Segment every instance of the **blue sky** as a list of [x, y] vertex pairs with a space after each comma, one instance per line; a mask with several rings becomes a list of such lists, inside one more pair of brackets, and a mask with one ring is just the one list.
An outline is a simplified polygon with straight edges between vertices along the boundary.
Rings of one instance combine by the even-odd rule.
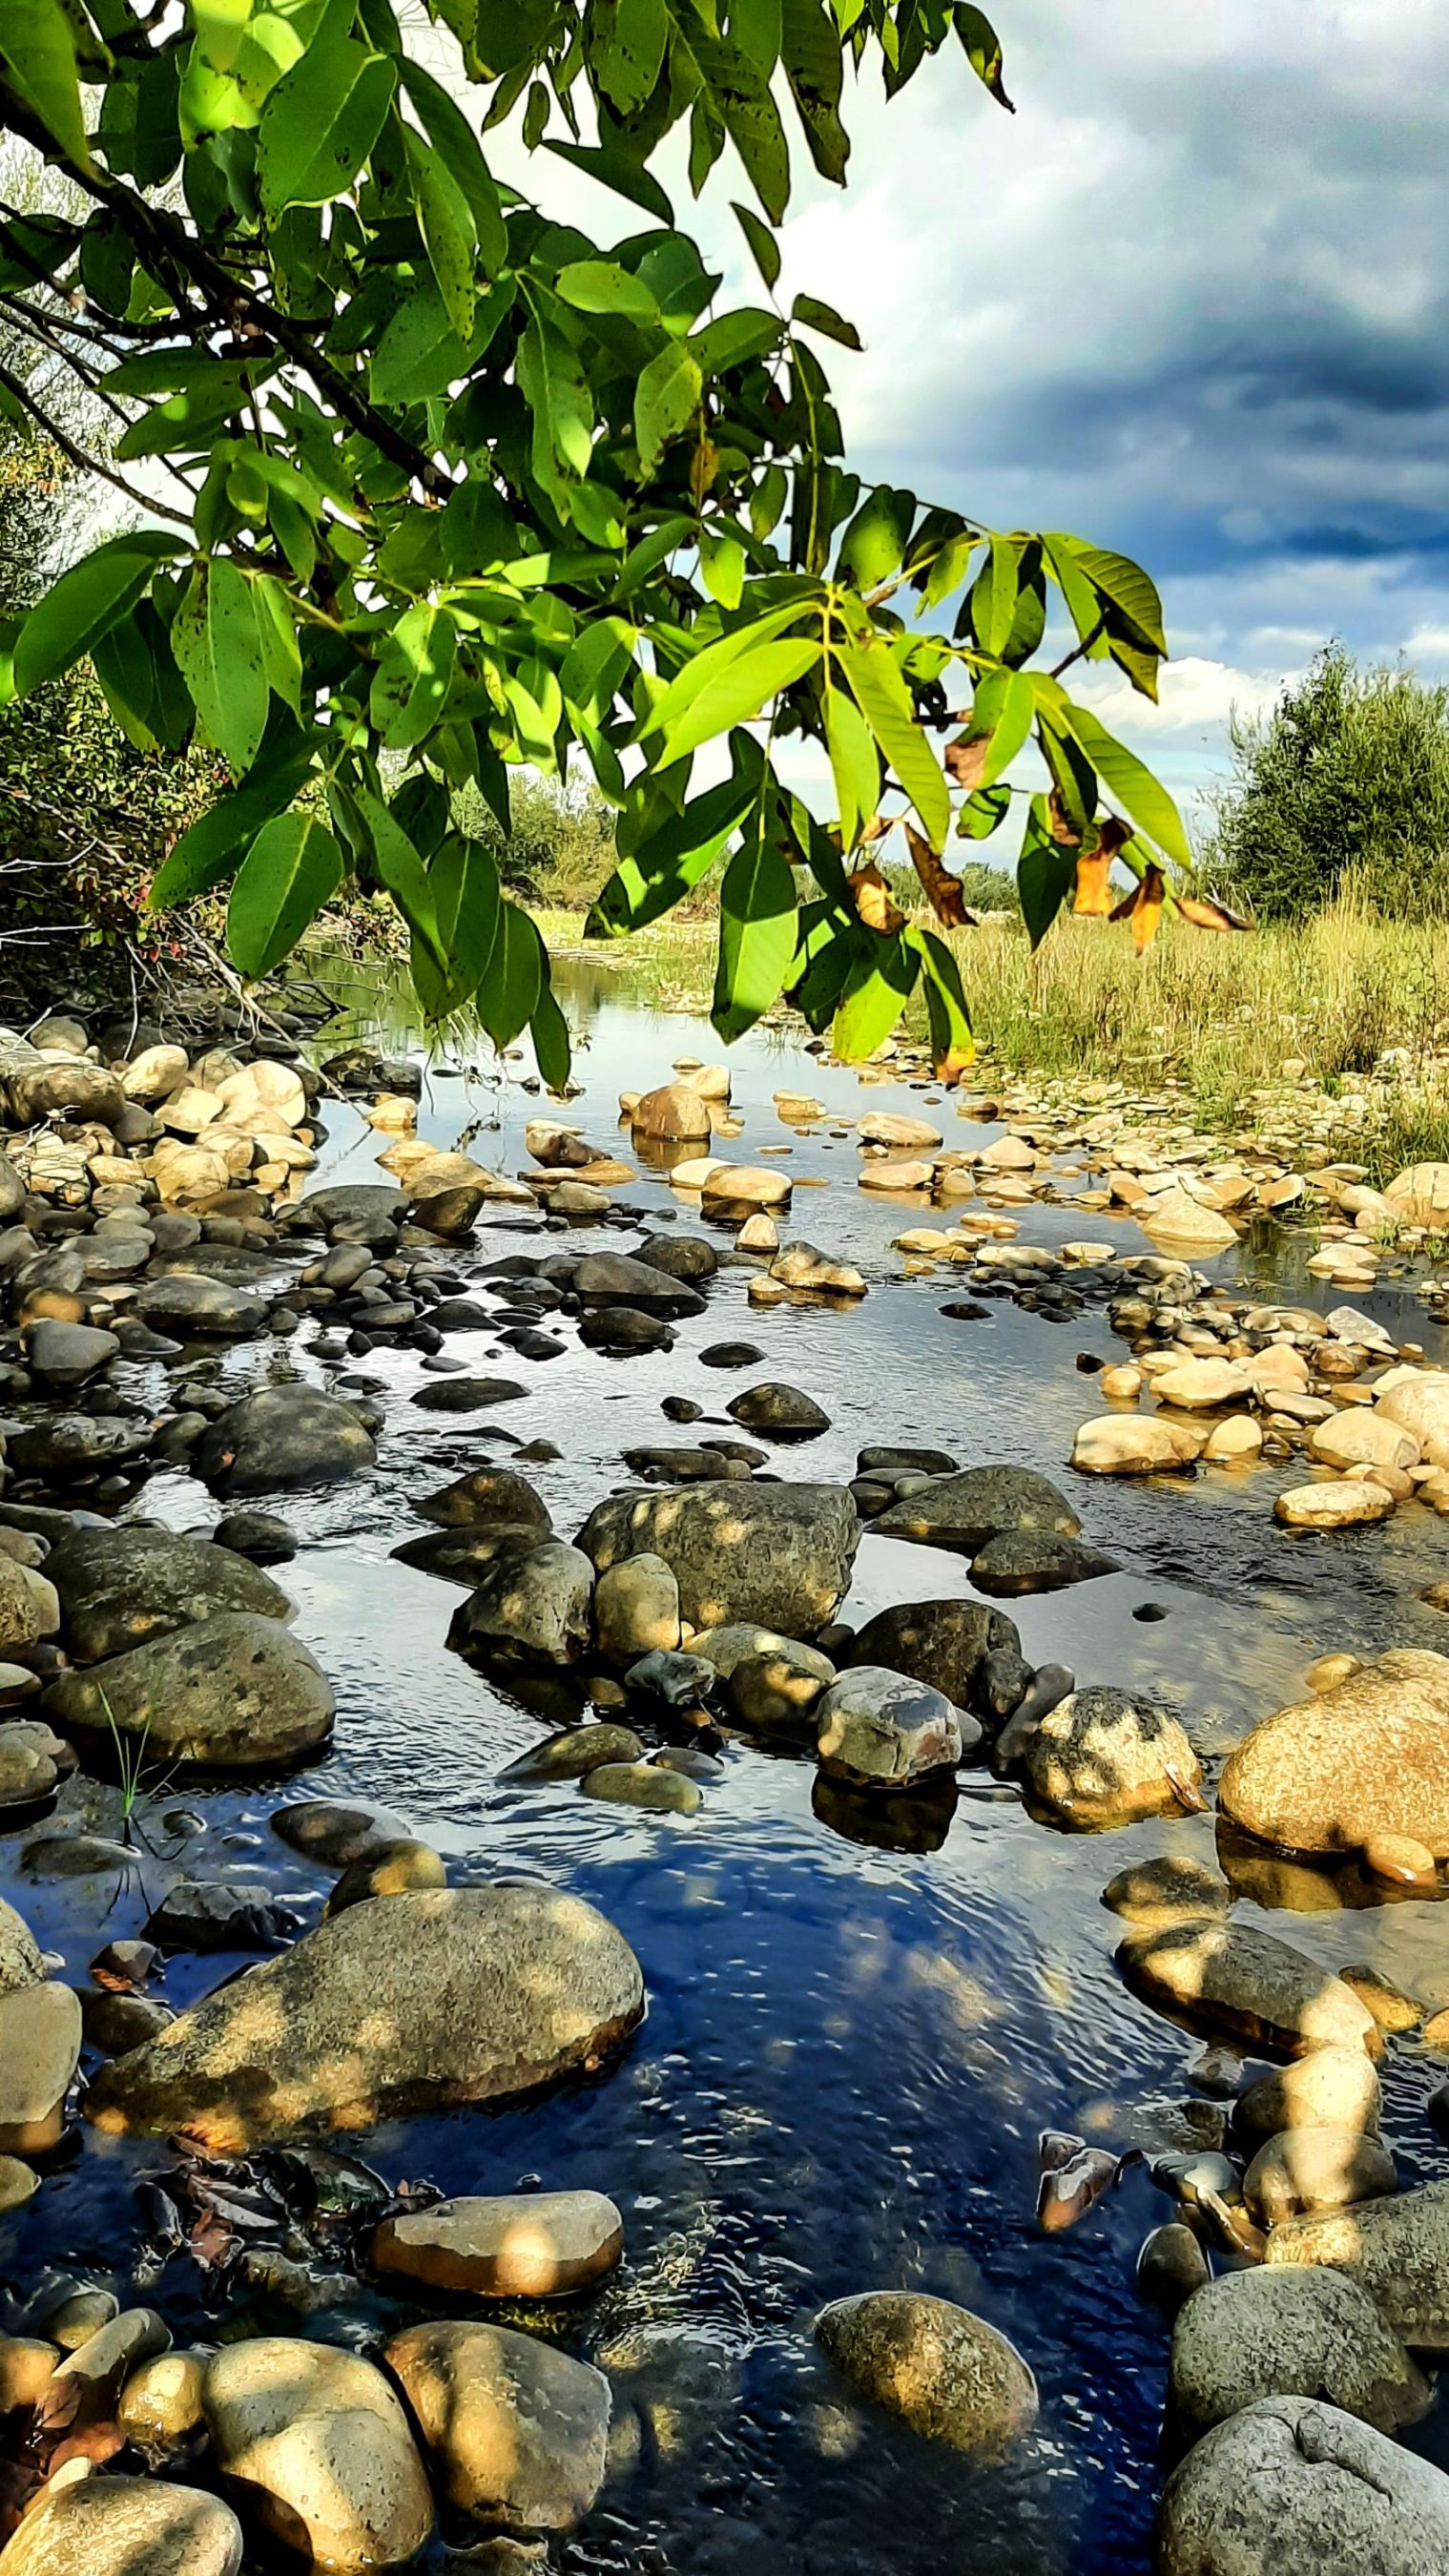
[[1138, 555], [1160, 580], [1174, 655], [1157, 715], [1120, 688], [1103, 709], [1156, 763], [1187, 804], [1225, 767], [1228, 707], [1261, 705], [1334, 632], [1368, 656], [1407, 654], [1429, 674], [1449, 672], [1449, 177], [1442, 127], [1449, 72], [1449, 10], [1425, 0], [1217, 0], [1204, 9], [1173, 0], [1002, 0], [997, 13], [1017, 115], [1003, 116], [946, 57], [887, 108], [871, 81], [856, 102], [851, 188], [803, 187], [786, 232], [786, 283], [822, 291], [859, 321], [865, 357], [831, 356], [855, 465], [1006, 524], [1063, 526]]

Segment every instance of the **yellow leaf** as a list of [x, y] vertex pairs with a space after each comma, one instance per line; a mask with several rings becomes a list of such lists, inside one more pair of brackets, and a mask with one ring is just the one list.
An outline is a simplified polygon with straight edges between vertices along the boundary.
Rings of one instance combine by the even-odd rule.
[[976, 926], [977, 917], [966, 905], [959, 880], [947, 870], [923, 837], [907, 821], [904, 825], [905, 836], [916, 873], [938, 919], [949, 928]]
[[904, 926], [905, 916], [892, 900], [884, 878], [876, 866], [870, 864], [853, 873], [847, 881], [857, 914], [866, 927], [883, 934], [893, 934]]

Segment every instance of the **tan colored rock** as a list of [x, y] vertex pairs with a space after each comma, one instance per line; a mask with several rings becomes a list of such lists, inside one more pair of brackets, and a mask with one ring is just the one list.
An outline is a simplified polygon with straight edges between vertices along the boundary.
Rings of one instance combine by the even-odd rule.
[[788, 1205], [793, 1187], [787, 1174], [763, 1167], [719, 1163], [714, 1166], [702, 1186], [702, 1213], [741, 1221], [758, 1209], [769, 1209]]
[[127, 1100], [152, 1109], [187, 1081], [188, 1063], [186, 1051], [178, 1045], [159, 1044], [145, 1049], [123, 1067], [120, 1077], [122, 1090]]
[[66, 1984], [44, 1983], [17, 1988], [0, 1997], [0, 2152], [24, 2155], [56, 2145], [63, 2129], [65, 2098], [76, 2069], [81, 2042], [81, 2014], [78, 1996]]
[[593, 1595], [593, 1613], [598, 1650], [610, 1661], [624, 1666], [653, 1650], [673, 1651], [680, 1643], [680, 1601], [677, 1577], [663, 1558], [647, 1552], [612, 1564], [598, 1578]]
[[934, 1179], [933, 1165], [919, 1159], [889, 1156], [865, 1165], [859, 1173], [859, 1187], [870, 1192], [913, 1194], [930, 1190]]
[[1449, 1372], [1415, 1371], [1411, 1376], [1390, 1372], [1380, 1384], [1374, 1407], [1376, 1415], [1396, 1425], [1412, 1439], [1426, 1464], [1449, 1469]]
[[45, 1974], [38, 1946], [28, 1926], [17, 1910], [0, 1898], [0, 1998], [20, 1988], [41, 1984]]
[[1205, 1461], [1216, 1464], [1233, 1465], [1251, 1464], [1261, 1455], [1264, 1436], [1260, 1423], [1251, 1415], [1237, 1414], [1214, 1426], [1209, 1434], [1202, 1454]]
[[1304, 1678], [1309, 1689], [1318, 1694], [1334, 1689], [1363, 1669], [1362, 1659], [1339, 1650], [1320, 1657], [1308, 1668]]
[[302, 1124], [307, 1114], [306, 1094], [301, 1079], [289, 1064], [260, 1058], [238, 1072], [222, 1079], [216, 1088], [228, 1125], [242, 1132], [269, 1133], [275, 1130], [290, 1131]]
[[1313, 2213], [1275, 2226], [1269, 2238], [1267, 2259], [1270, 2264], [1325, 2264], [1360, 2282], [1396, 2332], [1414, 2350], [1449, 2351], [1449, 2182], [1425, 2184], [1392, 2197], [1356, 2202], [1351, 2208]]
[[59, 2348], [51, 2342], [33, 2337], [0, 2337], [0, 2419], [17, 2408], [34, 2406], [43, 2394], [61, 2357]]
[[1281, 1710], [1258, 1726], [1228, 1758], [1218, 1794], [1223, 1811], [1261, 1840], [1289, 1850], [1325, 1853], [1358, 1851], [1380, 1838], [1407, 1836], [1437, 1857], [1449, 1856], [1449, 1658], [1415, 1650], [1393, 1650], [1328, 1691]]
[[495, 2298], [559, 2298], [585, 2288], [617, 2267], [623, 2248], [623, 2223], [615, 2204], [599, 2193], [575, 2190], [494, 2197], [460, 2197], [389, 2219], [375, 2230], [368, 2251], [375, 2270], [412, 2279], [430, 2288]]
[[609, 2384], [599, 2371], [530, 2336], [486, 2324], [441, 2322], [419, 2325], [391, 2338], [384, 2356], [401, 2385], [428, 2449], [436, 2457], [448, 2500], [478, 2520], [514, 2534], [571, 2531], [589, 2510], [603, 2481], [610, 2410]]
[[1376, 1411], [1356, 1408], [1312, 1427], [1308, 1441], [1308, 1453], [1319, 1462], [1336, 1466], [1407, 1468], [1418, 1462], [1418, 1443], [1389, 1417]]
[[1024, 1173], [1035, 1170], [1039, 1158], [1035, 1148], [1024, 1137], [1008, 1134], [994, 1141], [977, 1156], [978, 1169], [990, 1173]]
[[1142, 1370], [1134, 1364], [1122, 1363], [1110, 1366], [1101, 1371], [1097, 1379], [1097, 1385], [1101, 1393], [1112, 1401], [1133, 1402], [1139, 1396], [1144, 1381]]
[[1364, 1478], [1346, 1476], [1333, 1480], [1286, 1489], [1275, 1499], [1274, 1518], [1285, 1527], [1330, 1531], [1376, 1523], [1393, 1514], [1395, 1499], [1382, 1485]]
[[1144, 1231], [1153, 1239], [1206, 1252], [1227, 1248], [1239, 1241], [1235, 1228], [1215, 1210], [1204, 1206], [1178, 1185], [1158, 1193], [1140, 1218]]
[[1250, 1373], [1240, 1364], [1219, 1357], [1188, 1360], [1159, 1375], [1154, 1382], [1153, 1392], [1161, 1403], [1185, 1410], [1213, 1410], [1241, 1401], [1250, 1389]]
[[640, 1095], [628, 1112], [635, 1137], [656, 1142], [686, 1142], [706, 1140], [712, 1131], [707, 1102], [694, 1086], [680, 1081]]
[[1307, 2211], [1341, 2208], [1392, 2193], [1398, 2186], [1393, 2160], [1380, 2141], [1361, 2132], [1317, 2127], [1277, 2132], [1259, 2150], [1244, 2176], [1244, 2198], [1260, 2226], [1270, 2228]]
[[164, 2352], [140, 2363], [125, 2380], [116, 2409], [116, 2423], [128, 2440], [145, 2450], [164, 2455], [182, 2446], [204, 2420], [203, 2393], [207, 2356], [193, 2351]]
[[56, 1600], [53, 1589], [30, 1569], [6, 1555], [0, 1558], [0, 1652], [8, 1656], [29, 1649], [59, 1625], [59, 1608], [56, 1602], [54, 1618], [47, 1623], [48, 1605]]
[[1193, 1466], [1203, 1451], [1204, 1435], [1196, 1429], [1157, 1417], [1116, 1415], [1098, 1416], [1078, 1426], [1070, 1464], [1081, 1472], [1113, 1476], [1179, 1472]]
[[1364, 1844], [1363, 1862], [1372, 1874], [1394, 1884], [1407, 1885], [1429, 1885], [1435, 1883], [1438, 1873], [1434, 1855], [1427, 1846], [1413, 1837], [1396, 1834], [1375, 1834]]
[[39, 2178], [27, 2164], [11, 2155], [0, 2155], [0, 2216], [24, 2206], [39, 2190]]
[[1382, 2044], [1377, 2026], [1361, 2000], [1336, 1976], [1273, 1935], [1242, 1924], [1199, 1918], [1128, 1936], [1117, 1951], [1118, 1964], [1129, 1983], [1163, 2008], [1293, 2056], [1326, 2046], [1358, 2047], [1375, 2056]]
[[1246, 2138], [1260, 2140], [1286, 2132], [1297, 2132], [1320, 2127], [1333, 2131], [1377, 2135], [1381, 2105], [1381, 2088], [1376, 2068], [1360, 2046], [1327, 2045], [1257, 2080], [1236, 2099], [1234, 2119]]
[[156, 2310], [140, 2306], [123, 2310], [98, 2328], [59, 2364], [54, 2378], [79, 2391], [73, 2421], [78, 2428], [110, 2417], [126, 2379], [136, 2367], [166, 2350], [170, 2342], [169, 2330]]
[[878, 1111], [869, 1113], [857, 1123], [857, 1132], [862, 1141], [898, 1149], [934, 1148], [943, 1144], [942, 1132], [930, 1122], [906, 1115]]
[[63, 2483], [61, 2472], [0, 2554], [0, 2576], [237, 2576], [243, 2556], [243, 2533], [237, 2518], [224, 2502], [199, 2490], [140, 2477], [92, 2476]]
[[777, 1251], [779, 1244], [778, 1228], [773, 1218], [763, 1211], [757, 1211], [741, 1225], [735, 1239], [735, 1248], [740, 1251], [755, 1254], [772, 1254]]
[[1435, 1232], [1449, 1230], [1449, 1162], [1426, 1162], [1407, 1167], [1388, 1183], [1384, 1196], [1399, 1223], [1427, 1228]]
[[361, 2576], [361, 2571], [403, 2566], [418, 2552], [433, 2526], [432, 2498], [401, 2404], [391, 2385], [372, 2364], [344, 2350], [291, 2337], [270, 2337], [225, 2345], [207, 2364], [202, 2394], [219, 2468], [277, 2539], [310, 2555], [313, 2565], [336, 2576]]

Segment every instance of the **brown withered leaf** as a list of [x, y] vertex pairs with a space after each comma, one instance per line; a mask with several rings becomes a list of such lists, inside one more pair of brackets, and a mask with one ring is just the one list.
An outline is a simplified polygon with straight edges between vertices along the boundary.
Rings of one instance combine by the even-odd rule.
[[192, 2225], [187, 2237], [188, 2249], [201, 2270], [220, 2269], [236, 2252], [236, 2237], [233, 2228], [215, 2211], [205, 2211]]
[[1217, 932], [1247, 932], [1253, 927], [1249, 918], [1237, 913], [1214, 899], [1191, 895], [1178, 895], [1178, 908], [1185, 919], [1197, 926]]
[[865, 926], [880, 933], [892, 934], [904, 926], [905, 915], [894, 902], [880, 869], [871, 863], [853, 873], [846, 881], [858, 916]]
[[987, 765], [992, 737], [989, 733], [973, 736], [964, 732], [945, 747], [942, 763], [954, 781], [971, 793], [981, 785]]
[[1047, 802], [1048, 826], [1052, 840], [1063, 847], [1080, 847], [1081, 835], [1067, 813], [1058, 790], [1052, 789]]
[[977, 926], [978, 918], [966, 905], [960, 882], [944, 865], [925, 839], [906, 821], [903, 828], [915, 872], [937, 918], [948, 928]]
[[100, 2465], [112, 2458], [124, 2447], [126, 2438], [112, 2420], [98, 2422], [65, 2437], [50, 2454], [47, 2465], [52, 2474], [70, 2460], [84, 2459], [95, 2465]]
[[1099, 849], [1079, 854], [1076, 864], [1073, 912], [1079, 916], [1110, 918], [1117, 898], [1110, 884], [1111, 855]]
[[878, 812], [863, 826], [860, 837], [864, 844], [874, 844], [887, 836], [893, 827], [895, 818], [882, 815]]
[[1164, 905], [1166, 889], [1162, 871], [1155, 865], [1149, 865], [1140, 881], [1115, 908], [1110, 915], [1112, 921], [1131, 920], [1134, 944], [1139, 954], [1143, 953], [1156, 935]]

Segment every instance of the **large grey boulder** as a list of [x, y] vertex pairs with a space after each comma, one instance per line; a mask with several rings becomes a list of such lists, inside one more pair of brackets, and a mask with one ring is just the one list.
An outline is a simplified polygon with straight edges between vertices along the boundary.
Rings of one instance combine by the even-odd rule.
[[704, 1298], [685, 1281], [642, 1260], [618, 1253], [601, 1253], [583, 1257], [574, 1268], [571, 1284], [573, 1293], [585, 1308], [625, 1307], [665, 1317], [694, 1315], [704, 1311]]
[[409, 1202], [406, 1191], [383, 1184], [335, 1184], [309, 1193], [300, 1202], [292, 1221], [297, 1231], [332, 1231], [339, 1226], [388, 1230], [397, 1224], [407, 1213]]
[[375, 1463], [376, 1447], [354, 1410], [341, 1400], [307, 1385], [266, 1387], [240, 1400], [211, 1424], [198, 1443], [195, 1455], [199, 1471], [213, 1491], [228, 1496], [312, 1487], [336, 1482]]
[[600, 1573], [622, 1558], [650, 1552], [671, 1566], [679, 1584], [681, 1613], [697, 1630], [748, 1621], [793, 1637], [809, 1638], [832, 1618], [849, 1586], [860, 1527], [854, 1503], [846, 1489], [832, 1485], [750, 1484], [725, 1481], [619, 1494], [595, 1508], [577, 1539]]
[[1125, 1979], [1150, 2001], [1193, 2022], [1221, 2028], [1286, 2055], [1300, 2055], [1324, 2046], [1355, 2047], [1377, 2056], [1381, 2044], [1377, 2026], [1366, 2005], [1344, 1981], [1280, 1939], [1254, 1927], [1203, 1916], [1128, 1935], [1115, 1954]]
[[152, 1331], [181, 1338], [242, 1339], [257, 1334], [265, 1321], [267, 1311], [261, 1300], [225, 1280], [190, 1272], [178, 1272], [148, 1279], [139, 1290], [131, 1310]]
[[123, 1653], [146, 1640], [222, 1614], [250, 1613], [285, 1622], [294, 1615], [294, 1607], [281, 1587], [245, 1558], [205, 1540], [166, 1529], [139, 1525], [99, 1531], [78, 1531], [51, 1551], [44, 1570], [59, 1594], [66, 1645], [75, 1661], [88, 1664]]
[[280, 1957], [262, 1964], [186, 2011], [157, 2040], [102, 2069], [86, 2096], [86, 2112], [103, 2130], [154, 2134], [178, 2130], [221, 2152], [240, 2152], [263, 2139], [362, 2125], [404, 2110], [507, 2098], [599, 2063], [618, 2047], [643, 2015], [644, 1989], [638, 1962], [624, 1937], [589, 1904], [545, 1887], [531, 1884], [392, 1895], [360, 1903], [324, 1921]]
[[1438, 1857], [1449, 1856], [1449, 1658], [1420, 1650], [1393, 1650], [1326, 1692], [1284, 1708], [1257, 1726], [1227, 1760], [1219, 1789], [1221, 1808], [1250, 1833], [1287, 1849], [1327, 1853], [1354, 1851], [1377, 1836], [1410, 1836]]
[[1281, 2265], [1224, 2273], [1196, 2292], [1177, 2315], [1171, 2347], [1170, 2382], [1171, 2399], [1184, 2429], [1196, 2435], [1265, 2396], [1322, 2397], [1387, 2434], [1423, 2416], [1430, 2403], [1429, 2385], [1364, 2288], [1330, 2270]]
[[80, 1670], [63, 1673], [42, 1696], [43, 1712], [62, 1731], [107, 1740], [114, 1729], [148, 1765], [189, 1762], [217, 1770], [274, 1767], [315, 1748], [331, 1730], [335, 1704], [329, 1681], [309, 1652], [278, 1620], [249, 1613], [222, 1613]]
[[897, 1502], [870, 1524], [873, 1536], [891, 1536], [952, 1549], [974, 1556], [998, 1533], [1012, 1529], [1071, 1539], [1079, 1533], [1081, 1523], [1060, 1491], [1036, 1471], [1013, 1466], [984, 1466], [932, 1479], [905, 1499]]
[[1238, 2413], [1206, 2435], [1172, 2473], [1159, 2511], [1158, 2576], [1424, 2576], [1449, 2564], [1449, 2477], [1357, 2419], [1314, 2398], [1272, 2396]]
[[1268, 2240], [1268, 2263], [1331, 2266], [1361, 2284], [1405, 2343], [1418, 2350], [1449, 2352], [1449, 2182], [1434, 2182], [1392, 2196], [1293, 2218], [1272, 2229]]
[[1072, 1692], [1042, 1718], [1027, 1738], [1022, 1762], [1032, 1798], [1062, 1823], [1080, 1830], [1107, 1830], [1153, 1815], [1201, 1809], [1201, 1766], [1181, 1723], [1146, 1700], [1106, 1685]]

